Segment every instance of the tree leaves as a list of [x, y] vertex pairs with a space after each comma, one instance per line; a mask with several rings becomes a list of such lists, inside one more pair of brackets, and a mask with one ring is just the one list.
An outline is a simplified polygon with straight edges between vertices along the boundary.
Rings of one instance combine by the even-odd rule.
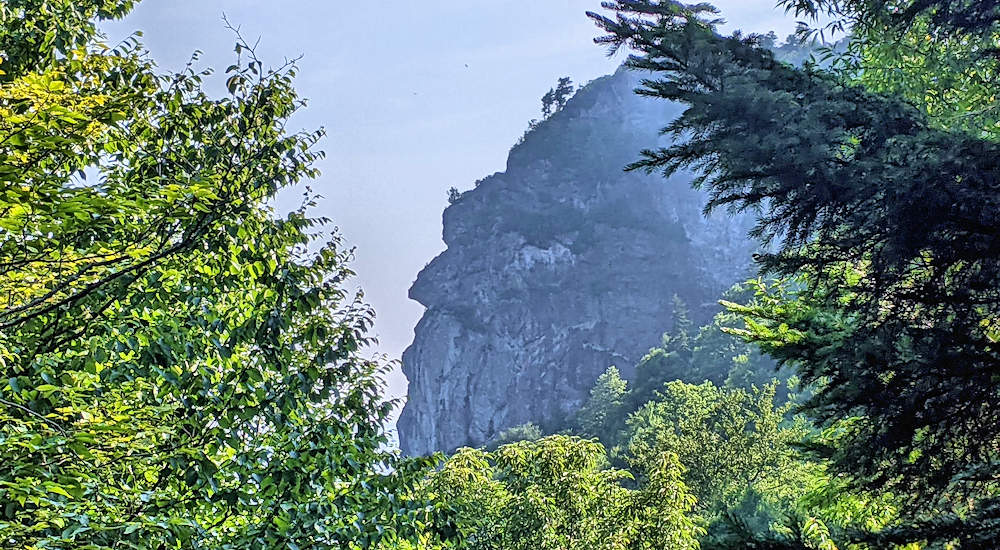
[[268, 206], [277, 191], [314, 176], [320, 132], [286, 133], [284, 124], [303, 105], [292, 87], [291, 66], [266, 71], [245, 43], [239, 46], [250, 59], [232, 70], [241, 79], [228, 98], [211, 98], [202, 88], [203, 71], [160, 75], [135, 41], [115, 52], [96, 44], [93, 19], [125, 15], [132, 2], [25, 2], [0, 6], [0, 47], [8, 56], [0, 86], [0, 351], [4, 374], [0, 395], [0, 538], [5, 546], [24, 548], [234, 548], [336, 548], [373, 546], [385, 537], [407, 538], [429, 511], [412, 496], [411, 485], [429, 461], [401, 461], [387, 451], [382, 425], [392, 406], [381, 399], [384, 366], [363, 357], [374, 313], [341, 285], [352, 275], [338, 238], [319, 242], [305, 207], [279, 220]]
[[598, 442], [557, 435], [534, 441], [525, 441], [501, 446], [492, 453], [466, 448], [444, 461], [439, 471], [431, 475], [426, 487], [428, 496], [455, 506], [457, 526], [463, 535], [463, 548], [525, 550], [579, 548], [615, 549], [620, 548], [697, 548], [697, 539], [704, 531], [690, 513], [695, 503], [681, 479], [681, 468], [675, 455], [663, 455], [661, 462], [654, 470], [654, 480], [641, 490], [625, 489], [620, 483], [631, 477], [626, 471], [603, 468], [605, 461], [605, 450]]

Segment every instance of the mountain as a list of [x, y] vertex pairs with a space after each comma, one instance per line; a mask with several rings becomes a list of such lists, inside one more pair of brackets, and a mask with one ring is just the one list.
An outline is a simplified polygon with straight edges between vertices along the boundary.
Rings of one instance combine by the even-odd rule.
[[641, 76], [624, 69], [583, 86], [559, 111], [537, 125], [511, 150], [505, 171], [482, 179], [473, 189], [461, 194], [443, 213], [443, 234], [447, 249], [420, 271], [409, 296], [426, 307], [411, 345], [403, 354], [403, 371], [409, 379], [409, 397], [397, 424], [402, 451], [412, 455], [485, 444], [503, 430], [529, 421], [556, 430], [580, 406], [598, 376], [610, 365], [617, 365], [624, 376], [672, 324], [672, 302], [675, 294], [686, 302], [696, 323], [707, 321], [718, 308], [716, 301], [729, 286], [750, 276], [752, 245], [745, 235], [751, 224], [750, 216], [702, 215], [705, 196], [690, 187], [691, 175], [671, 177], [623, 171], [623, 167], [638, 158], [640, 149], [667, 144], [657, 131], [682, 111], [680, 106], [635, 95]]

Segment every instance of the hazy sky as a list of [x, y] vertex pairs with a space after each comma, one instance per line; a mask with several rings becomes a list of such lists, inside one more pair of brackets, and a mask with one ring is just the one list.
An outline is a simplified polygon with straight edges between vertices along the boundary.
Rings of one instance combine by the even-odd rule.
[[[421, 268], [445, 247], [441, 239], [441, 216], [448, 187], [470, 188], [477, 179], [504, 169], [507, 152], [539, 110], [539, 98], [563, 75], [580, 84], [613, 71], [623, 58], [607, 59], [604, 49], [591, 43], [599, 33], [583, 12], [599, 10], [600, 0], [389, 0], [378, 2], [331, 0], [144, 0], [127, 20], [104, 26], [113, 40], [142, 29], [142, 40], [163, 69], [179, 69], [196, 49], [203, 51], [201, 65], [216, 68], [216, 84], [221, 91], [224, 68], [233, 62], [234, 37], [222, 24], [223, 12], [251, 40], [260, 39], [258, 53], [264, 61], [279, 65], [285, 57], [300, 56], [297, 89], [311, 103], [294, 122], [303, 129], [327, 128], [328, 136], [320, 146], [328, 155], [320, 165], [322, 176], [310, 186], [325, 197], [315, 213], [332, 218], [350, 244], [357, 247], [355, 285], [364, 289], [368, 301], [376, 307], [379, 350], [396, 359], [410, 342], [423, 307], [407, 298], [407, 290]], [[718, 0], [727, 33], [738, 28], [748, 32], [776, 31], [782, 38], [794, 30], [794, 20], [775, 8], [775, 0]], [[391, 395], [405, 394], [406, 380], [398, 371], [389, 379]], [[294, 204], [291, 194], [282, 203]]]

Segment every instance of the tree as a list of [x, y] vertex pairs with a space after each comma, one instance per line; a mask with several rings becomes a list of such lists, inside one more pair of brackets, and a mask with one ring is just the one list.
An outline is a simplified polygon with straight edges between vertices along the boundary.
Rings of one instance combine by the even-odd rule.
[[[695, 184], [710, 191], [709, 207], [759, 211], [755, 236], [777, 245], [776, 251], [759, 256], [763, 271], [795, 278], [794, 286], [765, 285], [750, 307], [730, 306], [747, 320], [742, 335], [782, 362], [794, 364], [803, 380], [819, 388], [806, 406], [817, 419], [846, 431], [832, 451], [835, 470], [862, 488], [893, 491], [904, 498], [909, 531], [896, 533], [893, 543], [921, 540], [974, 545], [996, 538], [1000, 505], [995, 498], [1000, 430], [1000, 361], [996, 349], [1000, 311], [1000, 250], [997, 194], [999, 145], [991, 139], [996, 97], [963, 86], [958, 93], [978, 107], [976, 124], [959, 124], [937, 100], [922, 101], [916, 86], [907, 86], [902, 95], [873, 85], [863, 74], [850, 78], [809, 66], [800, 70], [776, 61], [753, 37], [716, 35], [706, 5], [687, 7], [675, 2], [605, 2], [617, 16], [590, 15], [610, 34], [601, 42], [638, 49], [629, 65], [658, 73], [659, 78], [646, 80], [639, 93], [685, 103], [689, 108], [666, 129], [681, 140], [671, 147], [647, 151], [632, 168], [670, 172], [691, 166], [702, 171]], [[975, 51], [976, 63], [987, 63], [996, 46], [996, 2], [803, 2], [788, 5], [826, 7], [854, 18], [865, 48], [893, 47], [880, 40], [923, 30]], [[922, 61], [905, 69], [925, 80], [973, 77], [948, 65], [933, 69]]]
[[562, 77], [558, 79], [556, 88], [551, 92], [556, 111], [561, 110], [566, 104], [574, 91], [574, 87], [570, 78], [568, 77]]
[[621, 445], [626, 463], [642, 483], [664, 454], [677, 456], [682, 468], [682, 479], [697, 499], [696, 512], [708, 528], [701, 540], [703, 549], [743, 548], [767, 542], [775, 548], [858, 548], [856, 532], [880, 530], [898, 521], [899, 502], [891, 495], [852, 490], [842, 478], [830, 473], [827, 463], [801, 451], [839, 436], [838, 430], [816, 430], [802, 416], [790, 417], [793, 402], [776, 403], [776, 381], [762, 388], [720, 388], [706, 381], [698, 386], [677, 381], [666, 384], [656, 400], [650, 401], [629, 417]]
[[783, 0], [782, 4], [796, 15], [814, 23], [824, 19], [824, 27], [812, 28], [803, 23], [799, 34], [804, 36], [849, 30], [853, 37], [843, 55], [837, 56], [835, 67], [841, 76], [870, 90], [902, 97], [925, 114], [929, 122], [940, 127], [966, 131], [994, 141], [1000, 138], [1000, 107], [995, 97], [995, 81], [1000, 71], [1000, 60], [996, 55], [999, 42], [995, 34], [1000, 27], [1000, 4], [994, 0], [912, 0], [891, 4], [866, 0], [835, 2], [828, 0]]
[[636, 366], [633, 387], [628, 398], [629, 410], [634, 411], [656, 397], [656, 393], [669, 381], [697, 377], [699, 373], [694, 373], [691, 368], [692, 354], [692, 324], [689, 318], [689, 311], [682, 299], [675, 295], [673, 299], [673, 312], [674, 326], [671, 331], [663, 334], [661, 347], [650, 350]]
[[579, 434], [588, 437], [596, 437], [607, 443], [613, 441], [615, 431], [621, 428], [619, 424], [625, 413], [623, 410], [625, 397], [628, 393], [626, 381], [621, 378], [618, 369], [612, 365], [599, 377], [591, 391], [588, 399], [576, 414], [575, 423]]
[[627, 447], [630, 465], [643, 473], [665, 452], [677, 455], [685, 470], [683, 478], [697, 498], [700, 511], [714, 515], [738, 505], [748, 491], [770, 498], [788, 500], [791, 496], [783, 490], [795, 490], [788, 480], [793, 478], [799, 465], [790, 444], [801, 441], [809, 431], [804, 424], [785, 420], [791, 405], [775, 406], [774, 399], [777, 384], [751, 390], [719, 388], [708, 382], [696, 386], [677, 381], [666, 384], [659, 398], [649, 402], [629, 417], [623, 444]]
[[[574, 424], [575, 433], [588, 437], [597, 437], [605, 444], [611, 447], [617, 445], [627, 418], [649, 402], [659, 400], [668, 382], [679, 381], [695, 384], [708, 381], [716, 385], [749, 390], [755, 386], [763, 387], [773, 381], [786, 382], [786, 372], [776, 371], [774, 362], [761, 355], [756, 347], [726, 332], [726, 327], [731, 326], [738, 316], [728, 312], [718, 313], [711, 324], [703, 326], [694, 334], [685, 303], [675, 296], [674, 311], [674, 328], [663, 335], [661, 346], [651, 349], [636, 366], [633, 378], [629, 383], [621, 378], [617, 368], [612, 367], [599, 377], [587, 400], [577, 413]], [[778, 383], [779, 397], [783, 402], [788, 396], [783, 384]], [[743, 286], [731, 290], [728, 296], [742, 295]]]
[[556, 110], [555, 103], [555, 93], [553, 89], [550, 89], [541, 99], [542, 107], [542, 111], [543, 119], [548, 118]]
[[292, 87], [293, 65], [268, 70], [243, 40], [237, 40], [237, 62], [227, 70], [228, 96], [212, 99], [201, 88], [206, 71], [159, 75], [134, 38], [115, 50], [101, 45], [94, 21], [126, 15], [132, 1], [18, 0], [0, 5], [0, 285], [0, 457], [0, 540], [6, 548], [358, 548], [388, 537], [406, 537], [414, 521], [430, 512], [412, 497], [407, 480], [422, 474], [419, 462], [400, 462], [385, 452], [382, 424], [393, 405], [382, 402], [380, 377], [386, 367], [362, 356], [372, 321], [372, 310], [342, 286], [351, 273], [337, 237], [322, 243], [311, 229], [325, 220], [308, 217], [309, 195], [302, 208], [278, 219], [268, 205], [276, 192], [315, 175], [317, 133], [287, 134], [284, 124], [303, 105]]
[[448, 190], [448, 200], [449, 204], [457, 203], [461, 196], [461, 193], [454, 187], [450, 187]]
[[[574, 87], [569, 77], [560, 77], [555, 88], [551, 88], [541, 99], [543, 120], [562, 109], [566, 104], [574, 91]], [[537, 125], [537, 121], [533, 121], [532, 128]]]
[[628, 472], [604, 468], [605, 458], [604, 448], [597, 442], [557, 435], [530, 442], [526, 441], [503, 446], [491, 453], [465, 448], [445, 461], [440, 470], [431, 475], [426, 487], [429, 498], [450, 503], [459, 510], [457, 525], [463, 534], [466, 547], [474, 549], [533, 550], [649, 548], [694, 549], [702, 529], [690, 515], [695, 502], [681, 480], [681, 468], [675, 456], [664, 454], [651, 472], [649, 480], [642, 489], [625, 489], [620, 482], [629, 477]]
[[[650, 350], [637, 365], [633, 385], [628, 397], [628, 412], [633, 412], [649, 401], [656, 399], [656, 395], [666, 383], [677, 380], [695, 384], [708, 381], [720, 386], [749, 389], [753, 386], [763, 387], [775, 379], [785, 381], [786, 373], [777, 369], [777, 365], [759, 352], [754, 344], [749, 344], [727, 332], [737, 319], [736, 315], [726, 311], [716, 314], [711, 323], [701, 327], [695, 332], [688, 317], [687, 308], [683, 301], [675, 297], [674, 310], [675, 325], [671, 331], [664, 334], [661, 346]], [[736, 285], [725, 295], [733, 299], [747, 294], [743, 285]]]

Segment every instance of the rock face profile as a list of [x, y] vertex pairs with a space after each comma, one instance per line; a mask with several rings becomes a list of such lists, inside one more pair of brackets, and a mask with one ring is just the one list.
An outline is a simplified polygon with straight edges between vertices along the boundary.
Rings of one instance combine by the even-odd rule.
[[443, 211], [443, 237], [448, 248], [422, 270], [410, 290], [410, 297], [426, 307], [410, 347], [402, 354], [403, 371], [409, 380], [408, 399], [397, 424], [401, 449], [410, 456], [485, 444], [507, 428], [533, 421], [546, 429], [558, 429], [579, 408], [599, 374], [613, 364], [629, 377], [635, 364], [672, 324], [673, 296], [684, 299], [695, 322], [705, 321], [718, 309], [717, 301], [726, 289], [750, 275], [753, 246], [746, 236], [751, 219], [719, 212], [703, 217], [704, 194], [690, 187], [691, 175], [671, 177], [622, 170], [645, 149], [667, 144], [658, 131], [681, 112], [681, 106], [635, 95], [641, 75], [622, 69], [582, 87], [566, 105], [530, 132], [510, 152], [506, 170], [483, 179]]

